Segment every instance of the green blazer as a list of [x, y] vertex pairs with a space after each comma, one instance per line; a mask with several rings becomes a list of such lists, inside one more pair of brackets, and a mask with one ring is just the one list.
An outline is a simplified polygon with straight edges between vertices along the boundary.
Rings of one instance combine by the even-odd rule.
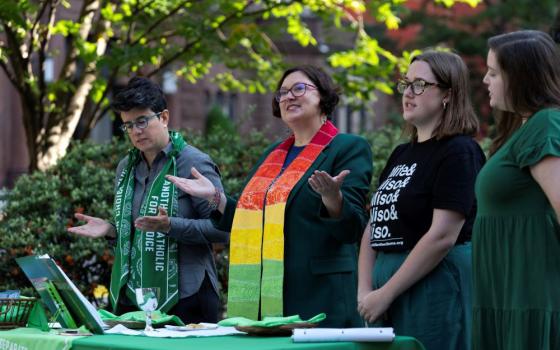
[[[292, 190], [287, 200], [284, 227], [285, 250], [284, 259], [284, 316], [299, 314], [302, 319], [307, 319], [324, 311], [327, 315], [326, 320], [321, 323], [321, 327], [358, 327], [364, 325], [357, 312], [357, 253], [358, 245], [368, 218], [365, 208], [372, 174], [372, 155], [370, 146], [365, 139], [351, 134], [338, 134], [323, 150], [312, 165]], [[315, 170], [323, 170], [333, 176], [346, 169], [352, 171], [346, 177], [341, 189], [343, 196], [343, 206], [341, 216], [335, 219], [329, 217], [319, 195], [308, 185], [308, 179]], [[224, 214], [216, 222], [217, 228], [230, 232], [237, 201], [229, 197]], [[275, 143], [268, 148], [248, 176], [246, 184], [269, 154], [279, 143]]]

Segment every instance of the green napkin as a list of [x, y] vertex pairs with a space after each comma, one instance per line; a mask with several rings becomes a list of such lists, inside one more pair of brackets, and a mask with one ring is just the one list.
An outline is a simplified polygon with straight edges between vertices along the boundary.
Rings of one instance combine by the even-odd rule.
[[50, 329], [48, 323], [48, 319], [45, 311], [42, 305], [40, 300], [37, 300], [34, 305], [30, 313], [27, 325], [27, 327], [35, 328], [39, 329], [43, 331], [49, 331]]
[[253, 320], [247, 318], [241, 317], [234, 317], [225, 319], [219, 322], [218, 325], [223, 326], [249, 326], [268, 327], [272, 327], [296, 323], [317, 323], [326, 319], [326, 313], [321, 313], [313, 317], [308, 320], [302, 320], [299, 315], [288, 316], [284, 317], [266, 317], [259, 321]]
[[[121, 322], [126, 321], [141, 322], [145, 322], [146, 316], [144, 311], [137, 311], [129, 312], [119, 316], [117, 316], [108, 311], [104, 310], [98, 310], [99, 315], [103, 321], [114, 321]], [[165, 324], [175, 324], [179, 326], [183, 326], [185, 325], [179, 317], [175, 315], [168, 315], [160, 311], [153, 311], [152, 314], [152, 322], [153, 326]]]

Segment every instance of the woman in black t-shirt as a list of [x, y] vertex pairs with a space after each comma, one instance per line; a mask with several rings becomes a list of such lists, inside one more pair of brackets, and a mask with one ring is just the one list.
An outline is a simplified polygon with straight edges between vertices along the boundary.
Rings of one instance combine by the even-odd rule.
[[458, 55], [446, 52], [427, 51], [412, 60], [405, 78], [398, 83], [398, 90], [402, 95], [403, 115], [411, 141], [396, 148], [391, 155], [379, 179], [379, 186], [372, 199], [370, 220], [362, 238], [359, 262], [358, 310], [366, 321], [394, 327], [396, 334], [412, 336], [421, 341], [427, 350], [470, 349], [471, 321], [471, 229], [476, 210], [474, 195], [474, 181], [484, 162], [484, 154], [472, 137], [478, 129], [478, 122], [469, 99], [468, 72], [464, 63]]

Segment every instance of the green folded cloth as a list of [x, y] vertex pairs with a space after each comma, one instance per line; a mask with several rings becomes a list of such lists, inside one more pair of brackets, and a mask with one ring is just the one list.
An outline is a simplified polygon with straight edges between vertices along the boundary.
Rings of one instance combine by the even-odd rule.
[[[108, 311], [104, 310], [98, 310], [99, 315], [103, 321], [112, 321], [123, 322], [127, 321], [138, 322], [145, 322], [146, 316], [144, 311], [137, 311], [129, 312], [119, 316], [117, 316]], [[152, 322], [153, 326], [156, 326], [166, 324], [174, 324], [179, 326], [183, 326], [185, 325], [179, 317], [175, 315], [168, 315], [162, 312], [158, 311], [154, 311], [152, 314]]]
[[39, 301], [34, 304], [32, 309], [28, 320], [27, 327], [39, 329], [43, 331], [48, 331], [50, 330], [47, 316], [45, 310]]
[[326, 319], [326, 313], [321, 313], [313, 317], [308, 320], [302, 320], [299, 315], [288, 316], [284, 317], [266, 317], [259, 321], [253, 320], [247, 318], [241, 317], [236, 317], [228, 318], [218, 322], [218, 325], [223, 326], [249, 326], [268, 327], [272, 327], [296, 323], [317, 323]]

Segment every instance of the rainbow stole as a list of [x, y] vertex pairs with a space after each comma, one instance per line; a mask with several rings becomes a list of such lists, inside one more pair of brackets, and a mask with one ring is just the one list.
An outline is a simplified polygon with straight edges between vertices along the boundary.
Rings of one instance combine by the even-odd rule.
[[314, 136], [310, 142], [279, 176], [289, 150], [295, 140], [293, 135], [277, 146], [267, 157], [257, 170], [244, 189], [238, 201], [231, 229], [228, 302], [228, 317], [245, 317], [256, 320], [261, 316], [283, 316], [284, 246], [284, 217], [287, 199], [291, 191], [323, 150], [339, 132], [332, 123], [327, 121]]

